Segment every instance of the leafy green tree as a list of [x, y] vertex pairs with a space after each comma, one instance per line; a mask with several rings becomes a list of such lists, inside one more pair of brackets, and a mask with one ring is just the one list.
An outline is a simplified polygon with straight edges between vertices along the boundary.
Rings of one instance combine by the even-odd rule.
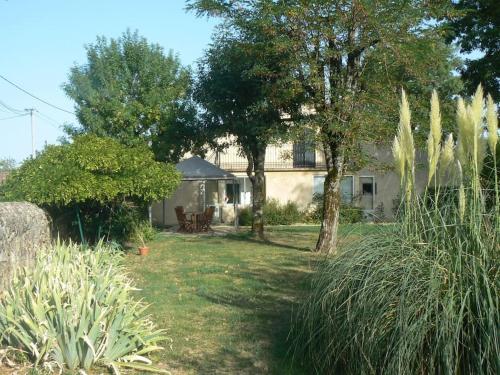
[[[195, 90], [195, 98], [202, 110], [200, 118], [206, 139], [209, 143], [215, 139], [230, 135], [248, 161], [247, 174], [252, 184], [252, 231], [262, 237], [264, 232], [263, 206], [265, 201], [265, 173], [264, 168], [266, 148], [270, 142], [276, 142], [286, 135], [291, 122], [282, 116], [282, 113], [297, 113], [301, 88], [290, 80], [287, 66], [282, 64], [286, 60], [272, 42], [254, 34], [252, 39], [242, 34], [233, 34], [223, 27], [199, 65], [198, 81]], [[273, 72], [270, 78], [268, 72]]]
[[92, 237], [99, 237], [109, 231], [116, 215], [129, 205], [144, 206], [151, 202], [171, 195], [180, 183], [180, 175], [173, 165], [155, 161], [153, 153], [146, 145], [126, 146], [113, 139], [89, 134], [75, 137], [73, 142], [62, 145], [50, 145], [33, 159], [28, 159], [16, 170], [12, 173], [1, 188], [4, 197], [8, 200], [25, 200], [49, 209], [54, 215], [69, 214], [76, 214], [79, 222], [81, 217], [86, 218], [90, 227], [96, 226], [92, 231]]
[[[439, 25], [431, 21], [440, 16], [447, 5], [447, 1], [429, 1], [315, 0], [293, 0], [285, 1], [263, 0], [244, 1], [204, 0], [188, 0], [188, 8], [195, 10], [198, 14], [221, 17], [236, 30], [246, 33], [264, 33], [275, 40], [278, 50], [287, 52], [291, 59], [288, 63], [294, 67], [289, 73], [299, 83], [306, 94], [304, 105], [309, 111], [309, 128], [314, 129], [315, 139], [325, 153], [327, 168], [324, 192], [324, 214], [316, 250], [331, 253], [336, 248], [340, 201], [340, 181], [350, 162], [360, 155], [360, 142], [370, 140], [380, 140], [394, 134], [397, 121], [397, 93], [402, 86], [415, 95], [451, 85], [451, 51], [445, 47], [437, 29]], [[373, 121], [373, 113], [382, 122]]]
[[468, 94], [472, 95], [480, 82], [484, 87], [486, 92], [490, 93], [496, 102], [500, 102], [500, 7], [497, 0], [456, 0], [452, 2], [455, 10], [449, 18], [449, 26], [451, 30], [449, 41], [458, 43], [461, 53], [479, 53], [483, 55], [478, 58], [469, 58], [461, 72]]
[[4, 159], [0, 159], [0, 172], [13, 170], [16, 166], [16, 162], [14, 159], [8, 158], [2, 158]]
[[70, 135], [89, 133], [112, 137], [127, 145], [134, 145], [141, 142], [150, 144], [158, 160], [176, 161], [191, 146], [189, 135], [195, 130], [192, 126], [195, 115], [195, 109], [190, 99], [191, 87], [191, 78], [190, 71], [182, 66], [178, 58], [171, 51], [166, 55], [158, 44], [150, 44], [136, 33], [128, 31], [119, 38], [109, 40], [99, 36], [96, 43], [87, 46], [87, 63], [71, 68], [68, 81], [63, 87], [67, 95], [75, 101], [75, 111], [81, 127], [67, 129]]

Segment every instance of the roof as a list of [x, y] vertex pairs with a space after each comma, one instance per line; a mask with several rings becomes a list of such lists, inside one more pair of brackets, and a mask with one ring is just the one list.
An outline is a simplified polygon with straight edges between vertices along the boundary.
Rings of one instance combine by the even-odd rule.
[[182, 174], [184, 180], [231, 180], [236, 178], [234, 175], [227, 171], [222, 169], [215, 165], [197, 156], [192, 157], [178, 163], [176, 167]]

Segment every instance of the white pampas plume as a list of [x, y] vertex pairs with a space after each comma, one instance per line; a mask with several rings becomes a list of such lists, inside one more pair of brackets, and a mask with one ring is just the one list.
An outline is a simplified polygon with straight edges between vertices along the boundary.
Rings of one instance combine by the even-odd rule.
[[440, 159], [440, 170], [444, 173], [445, 173], [449, 166], [453, 163], [454, 159], [454, 142], [453, 135], [451, 132], [447, 137], [441, 152]]
[[472, 99], [469, 112], [470, 120], [472, 121], [474, 133], [477, 136], [481, 136], [483, 130], [482, 127], [482, 119], [484, 106], [483, 91], [481, 84], [479, 84], [477, 89]]
[[415, 150], [414, 142], [413, 137], [411, 126], [411, 114], [407, 98], [404, 90], [402, 90], [402, 94], [400, 112], [399, 136], [399, 140], [402, 152], [406, 160], [406, 165], [410, 170], [412, 174], [414, 170]]
[[434, 90], [432, 94], [431, 102], [430, 123], [430, 129], [428, 138], [427, 142], [428, 156], [429, 169], [428, 184], [429, 185], [437, 169], [438, 159], [439, 161], [441, 134], [441, 119], [438, 96], [436, 91]]
[[397, 173], [400, 175], [401, 181], [404, 179], [405, 173], [405, 160], [398, 137], [396, 135], [394, 138], [392, 149], [393, 156], [395, 161], [395, 165]]
[[472, 99], [471, 105], [467, 109], [470, 125], [472, 126], [473, 138], [473, 143], [472, 141], [473, 148], [471, 158], [475, 170], [476, 178], [481, 171], [485, 155], [486, 146], [483, 136], [483, 119], [484, 103], [482, 86], [479, 85]]
[[466, 165], [468, 152], [470, 148], [473, 137], [471, 133], [472, 128], [469, 125], [469, 118], [467, 114], [467, 109], [463, 98], [459, 97], [458, 99], [457, 106], [456, 119], [458, 127], [458, 145], [457, 149], [458, 153], [458, 157], [460, 161], [463, 165]]
[[488, 95], [487, 100], [487, 113], [486, 117], [487, 121], [488, 137], [488, 143], [491, 151], [494, 156], [496, 153], [496, 147], [498, 140], [498, 116], [495, 104], [492, 99], [491, 95]]
[[434, 142], [436, 150], [440, 142], [442, 134], [441, 119], [439, 100], [436, 90], [434, 90], [432, 94], [431, 102], [430, 125], [430, 130], [435, 143]]

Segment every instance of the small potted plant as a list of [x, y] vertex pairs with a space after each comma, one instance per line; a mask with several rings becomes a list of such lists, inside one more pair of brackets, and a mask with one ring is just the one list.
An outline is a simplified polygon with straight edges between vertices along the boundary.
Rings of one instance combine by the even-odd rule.
[[135, 234], [135, 237], [139, 244], [138, 250], [140, 255], [143, 256], [147, 256], [149, 253], [149, 247], [145, 244], [143, 233], [139, 230], [137, 230]]

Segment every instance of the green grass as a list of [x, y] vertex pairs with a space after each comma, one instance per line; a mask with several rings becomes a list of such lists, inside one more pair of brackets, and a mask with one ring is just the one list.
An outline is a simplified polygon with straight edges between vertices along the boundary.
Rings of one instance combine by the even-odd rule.
[[[140, 257], [130, 253], [126, 258], [127, 265], [141, 290], [137, 294], [151, 304], [150, 311], [159, 328], [165, 328], [172, 342], [154, 359], [174, 374], [309, 374], [308, 370], [291, 363], [289, 352], [290, 344], [287, 339], [291, 327], [292, 312], [306, 296], [310, 285], [310, 277], [314, 264], [319, 257], [308, 251], [315, 245], [319, 226], [269, 227], [267, 242], [260, 241], [243, 232], [220, 237], [168, 235], [160, 235], [150, 244], [151, 250], [149, 257]], [[341, 232], [358, 235], [371, 230], [371, 225], [352, 225], [342, 227]]]

